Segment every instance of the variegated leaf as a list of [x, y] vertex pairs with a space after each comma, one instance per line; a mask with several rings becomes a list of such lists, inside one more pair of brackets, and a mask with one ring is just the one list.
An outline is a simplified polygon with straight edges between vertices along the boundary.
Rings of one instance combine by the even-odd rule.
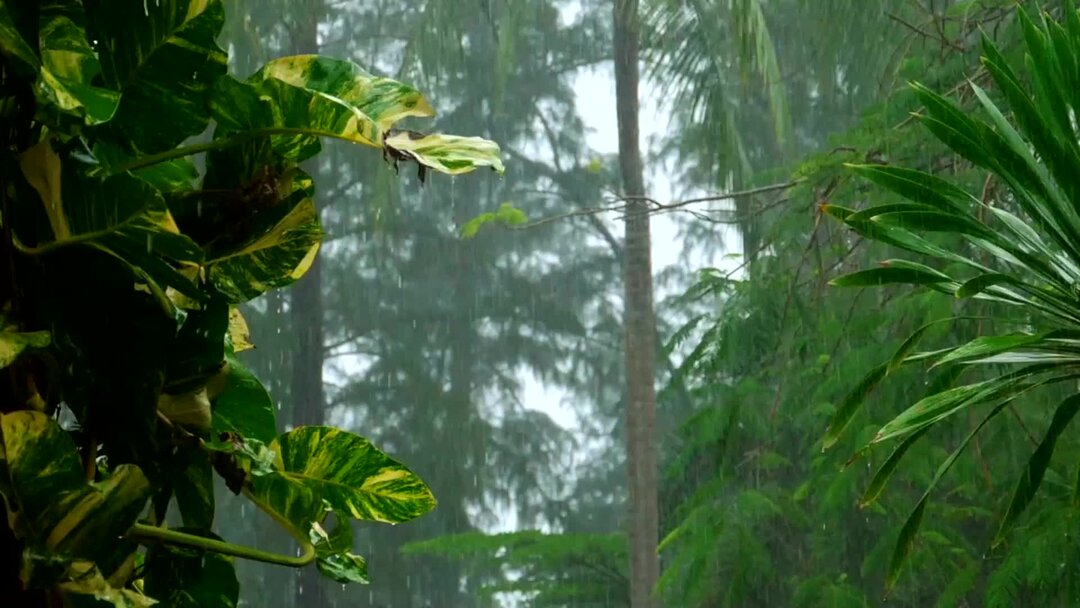
[[425, 135], [408, 131], [399, 131], [388, 136], [385, 141], [385, 146], [398, 158], [408, 158], [442, 173], [453, 175], [466, 173], [480, 167], [489, 167], [501, 174], [505, 169], [500, 157], [500, 148], [496, 143], [482, 138], [437, 134]]
[[18, 30], [14, 16], [7, 0], [0, 0], [0, 54], [18, 61], [28, 72], [36, 74], [40, 67], [40, 62], [34, 50]]
[[319, 152], [319, 137], [330, 137], [384, 149], [397, 160], [415, 160], [424, 166], [449, 174], [461, 174], [482, 166], [489, 166], [501, 173], [503, 169], [497, 145], [485, 139], [444, 135], [418, 136], [403, 134], [392, 135], [391, 126], [407, 116], [434, 116], [434, 109], [414, 88], [391, 79], [374, 76], [352, 63], [313, 55], [299, 55], [272, 60], [246, 82], [224, 77], [217, 83], [212, 100], [214, 117], [221, 127], [218, 137], [272, 135], [274, 152], [297, 163]]
[[136, 520], [150, 496], [150, 483], [135, 465], [121, 465], [104, 481], [92, 484], [85, 481], [81, 460], [69, 435], [50, 417], [42, 413], [23, 410], [0, 416], [0, 428], [7, 479], [7, 507], [14, 515], [10, 520], [17, 522], [16, 532], [30, 544], [75, 557], [107, 561], [115, 556], [118, 547], [116, 542]]
[[160, 193], [147, 183], [128, 174], [118, 174], [103, 178], [88, 176], [79, 171], [72, 161], [62, 162], [52, 150], [50, 142], [46, 139], [20, 156], [20, 164], [24, 174], [40, 195], [53, 233], [53, 239], [22, 246], [27, 253], [40, 254], [61, 247], [80, 245], [92, 246], [107, 252], [126, 262], [137, 274], [162, 286], [173, 287], [184, 295], [202, 301], [206, 296], [170, 262], [200, 263], [204, 254], [195, 242], [180, 233]]
[[313, 190], [310, 176], [296, 170], [290, 178], [282, 179], [279, 184], [279, 198], [283, 201], [277, 207], [260, 213], [255, 221], [255, 226], [250, 237], [238, 246], [213, 253], [208, 263], [210, 282], [233, 304], [248, 301], [273, 288], [285, 286], [299, 279], [311, 266], [318, 251], [322, 235], [315, 206], [310, 197]]
[[435, 500], [429, 488], [405, 466], [374, 447], [367, 439], [342, 430], [323, 426], [303, 426], [277, 437], [269, 448], [276, 453], [275, 472], [252, 479], [251, 498], [293, 525], [298, 530], [310, 530], [310, 523], [323, 521], [328, 509], [341, 517], [390, 523], [397, 523], [414, 519], [435, 507]]
[[226, 72], [227, 55], [215, 41], [224, 23], [224, 11], [220, 0], [151, 0], [138, 7], [129, 0], [101, 0], [95, 13], [103, 17], [96, 25], [101, 37], [103, 74], [108, 85], [123, 94], [112, 124], [121, 129], [135, 149], [144, 153], [157, 152], [174, 147], [188, 137], [201, 133], [209, 123], [208, 93], [212, 84]]
[[[429, 117], [435, 115], [435, 111], [423, 96], [412, 87], [391, 79], [372, 75], [353, 62], [314, 55], [296, 55], [271, 60], [248, 80], [253, 83], [260, 83], [270, 79], [279, 80], [289, 85], [327, 96], [340, 101], [357, 110], [374, 123], [377, 137], [379, 132], [384, 132], [401, 119], [411, 116]], [[372, 144], [382, 143], [379, 139], [375, 139]]]
[[273, 147], [277, 153], [290, 160], [301, 161], [319, 152], [319, 137], [330, 137], [381, 148], [385, 131], [396, 121], [408, 116], [432, 116], [434, 112], [430, 105], [416, 90], [394, 80], [373, 76], [352, 62], [311, 55], [299, 55], [276, 59], [268, 63], [245, 83], [229, 77], [221, 79], [215, 87], [212, 104], [215, 119], [225, 132], [242, 132], [263, 131], [273, 136]]
[[353, 537], [351, 523], [339, 519], [331, 532], [327, 532], [317, 521], [312, 524], [309, 536], [316, 552], [316, 564], [319, 571], [325, 576], [341, 583], [368, 583], [366, 560], [361, 556], [353, 553]]
[[0, 329], [0, 369], [12, 364], [26, 348], [43, 348], [49, 345], [51, 341], [49, 331], [21, 332], [12, 327]]
[[79, 560], [71, 564], [65, 577], [67, 580], [58, 586], [65, 608], [102, 608], [108, 606], [116, 608], [148, 608], [160, 604], [155, 600], [131, 589], [116, 588], [111, 586], [93, 562]]
[[41, 113], [46, 113], [49, 104], [64, 112], [80, 116], [90, 125], [103, 123], [110, 120], [116, 111], [121, 96], [117, 91], [92, 85], [92, 81], [102, 72], [97, 55], [90, 45], [83, 26], [72, 20], [68, 15], [57, 11], [43, 10], [39, 32], [41, 67], [36, 87], [37, 100], [43, 107]]
[[228, 335], [233, 351], [237, 353], [256, 348], [251, 340], [250, 330], [243, 315], [238, 307], [232, 306], [229, 313]]

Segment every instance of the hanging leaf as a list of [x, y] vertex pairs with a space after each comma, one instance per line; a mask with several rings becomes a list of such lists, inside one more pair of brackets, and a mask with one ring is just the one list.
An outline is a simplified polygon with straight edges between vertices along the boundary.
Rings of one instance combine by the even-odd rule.
[[353, 537], [350, 522], [339, 519], [331, 532], [327, 532], [318, 522], [313, 522], [309, 536], [316, 551], [316, 566], [324, 576], [341, 583], [353, 583], [368, 584], [368, 579], [366, 563], [363, 557], [352, 553]]
[[1026, 467], [1014, 491], [1007, 511], [1001, 522], [993, 543], [994, 547], [1000, 545], [1023, 512], [1034, 498], [1051, 460], [1057, 441], [1080, 409], [1080, 395], [1072, 395], [1061, 402], [1055, 411], [1053, 418], [1038, 447], [1032, 454]]
[[484, 138], [436, 134], [425, 135], [409, 131], [398, 131], [387, 136], [385, 146], [390, 152], [392, 157], [413, 160], [421, 165], [449, 175], [456, 175], [469, 172], [479, 167], [490, 167], [501, 175], [506, 170], [500, 158], [500, 149], [498, 145]]

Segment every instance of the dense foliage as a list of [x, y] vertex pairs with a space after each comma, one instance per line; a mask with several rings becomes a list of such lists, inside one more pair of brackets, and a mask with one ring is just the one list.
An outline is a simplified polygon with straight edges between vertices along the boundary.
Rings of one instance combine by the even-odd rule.
[[[279, 435], [273, 400], [237, 356], [252, 347], [239, 305], [302, 277], [318, 255], [323, 234], [313, 201], [313, 178], [298, 166], [318, 154], [323, 137], [375, 148], [389, 161], [454, 175], [485, 166], [503, 172], [498, 146], [488, 140], [394, 129], [402, 118], [434, 116], [434, 108], [418, 91], [397, 81], [372, 75], [352, 62], [305, 54], [274, 58], [243, 81], [226, 73], [227, 56], [217, 42], [226, 15], [221, 1], [163, 0], [142, 4], [73, 1], [0, 3], [0, 117], [4, 126], [0, 173], [2, 209], [0, 366], [5, 368], [0, 409], [0, 490], [8, 516], [0, 531], [0, 596], [23, 605], [108, 605], [235, 606], [239, 595], [231, 555], [295, 568], [316, 564], [320, 573], [342, 583], [367, 581], [365, 559], [354, 552], [350, 519], [398, 524], [433, 509], [434, 496], [421, 479], [360, 436], [328, 426], [303, 426]], [[300, 543], [298, 557], [227, 543], [214, 534], [214, 472], [234, 494], [242, 495]], [[171, 503], [179, 509], [180, 528], [165, 522]]]

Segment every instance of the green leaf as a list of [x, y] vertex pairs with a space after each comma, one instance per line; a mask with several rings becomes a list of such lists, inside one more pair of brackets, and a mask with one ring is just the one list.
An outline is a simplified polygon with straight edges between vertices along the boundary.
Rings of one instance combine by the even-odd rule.
[[495, 222], [508, 226], [520, 225], [527, 222], [527, 217], [523, 211], [514, 207], [509, 203], [505, 201], [496, 212], [489, 212], [481, 214], [471, 219], [462, 226], [461, 235], [462, 239], [470, 239], [474, 237], [484, 225]]
[[887, 364], [877, 366], [865, 375], [855, 388], [851, 390], [831, 418], [824, 441], [823, 449], [827, 449], [835, 444], [866, 398], [887, 375], [893, 373], [902, 366], [914, 360], [911, 355], [927, 331], [937, 324], [952, 322], [966, 317], [950, 317], [929, 322], [920, 327], [907, 338], [896, 350]]
[[214, 521], [215, 501], [213, 479], [213, 470], [209, 456], [204, 450], [192, 448], [179, 449], [174, 464], [174, 473], [172, 477], [173, 492], [185, 527], [191, 528], [210, 529]]
[[301, 531], [308, 530], [311, 522], [322, 521], [327, 510], [356, 519], [393, 523], [411, 520], [434, 508], [435, 500], [427, 486], [406, 467], [377, 449], [365, 438], [337, 429], [321, 426], [303, 426], [277, 437], [269, 446], [277, 455], [274, 472], [253, 478], [250, 496]]
[[908, 450], [913, 445], [928, 431], [930, 427], [925, 427], [905, 438], [893, 451], [886, 460], [876, 472], [859, 500], [859, 507], [864, 508], [871, 505], [878, 497], [883, 490], [891, 476]]
[[297, 163], [311, 156], [319, 150], [318, 137], [330, 137], [379, 148], [383, 146], [388, 129], [396, 122], [408, 116], [433, 116], [434, 112], [429, 103], [413, 88], [393, 80], [374, 76], [351, 62], [312, 55], [299, 55], [272, 60], [244, 83], [227, 76], [216, 84], [211, 106], [224, 135], [232, 133], [247, 137], [257, 134], [273, 135], [273, 146], [276, 153]]
[[352, 552], [353, 539], [352, 528], [348, 521], [339, 519], [331, 532], [327, 532], [318, 522], [313, 522], [309, 536], [316, 551], [316, 564], [320, 572], [325, 576], [341, 583], [356, 583], [365, 584], [369, 583], [365, 559]]
[[41, 53], [41, 67], [36, 85], [36, 91], [39, 103], [46, 107], [52, 105], [64, 112], [82, 117], [89, 126], [109, 121], [116, 111], [121, 95], [116, 91], [91, 85], [101, 70], [97, 55], [90, 45], [82, 26], [73, 22], [66, 14], [54, 14], [50, 11], [43, 11], [39, 34], [39, 42]]
[[381, 142], [380, 135], [398, 121], [407, 117], [430, 117], [435, 115], [435, 111], [423, 96], [413, 88], [392, 79], [374, 76], [354, 63], [348, 61], [312, 55], [297, 55], [271, 60], [248, 80], [253, 83], [259, 83], [271, 79], [279, 80], [291, 86], [320, 94], [341, 101], [355, 109], [374, 124], [376, 136], [370, 140], [369, 145], [378, 146]]
[[102, 608], [110, 606], [117, 608], [146, 608], [160, 604], [156, 601], [134, 590], [114, 588], [108, 583], [95, 564], [87, 561], [76, 561], [71, 564], [66, 576], [68, 580], [60, 584], [58, 588], [65, 608]]
[[79, 245], [96, 247], [124, 261], [138, 274], [163, 286], [172, 287], [189, 298], [200, 300], [206, 298], [192, 281], [177, 270], [173, 263], [195, 264], [202, 261], [203, 252], [193, 241], [180, 233], [160, 193], [148, 184], [128, 174], [119, 174], [103, 178], [87, 176], [79, 170], [74, 161], [62, 162], [53, 151], [49, 140], [44, 140], [20, 156], [20, 164], [24, 175], [40, 196], [54, 237], [22, 248], [28, 253], [41, 254], [63, 247]]
[[279, 183], [281, 204], [258, 215], [250, 235], [238, 245], [226, 248], [216, 247], [207, 263], [210, 283], [233, 304], [249, 301], [271, 289], [288, 285], [299, 279], [311, 266], [319, 249], [322, 233], [315, 205], [311, 198], [313, 191], [311, 177], [296, 169]]
[[939, 177], [919, 171], [906, 168], [873, 164], [875, 165], [846, 165], [859, 175], [914, 202], [929, 205], [943, 211], [948, 211], [952, 213], [965, 214], [973, 207], [982, 206], [979, 200], [962, 189]]
[[215, 435], [225, 432], [234, 432], [247, 439], [253, 439], [266, 443], [272, 442], [277, 434], [274, 404], [271, 397], [259, 381], [233, 354], [226, 356], [228, 370], [222, 392], [213, 400], [213, 417], [212, 428]]
[[52, 342], [48, 331], [23, 332], [15, 331], [14, 327], [7, 327], [0, 331], [0, 369], [12, 364], [26, 348], [45, 348]]
[[118, 548], [116, 541], [129, 529], [143, 509], [150, 494], [150, 483], [135, 465], [121, 465], [104, 481], [92, 484], [85, 482], [81, 461], [70, 437], [54, 420], [41, 412], [19, 411], [0, 416], [0, 429], [7, 480], [5, 497], [10, 511], [19, 513], [11, 520], [17, 522], [16, 532], [36, 545], [75, 557], [91, 559], [99, 562], [113, 558]]
[[899, 578], [903, 565], [911, 551], [932, 491], [948, 471], [973, 438], [980, 432], [984, 425], [998, 414], [1009, 402], [1005, 401], [996, 405], [964, 439], [945, 461], [941, 463], [917, 504], [905, 522], [901, 530], [890, 561], [886, 576], [886, 592], [891, 591], [895, 586]]
[[917, 431], [925, 426], [930, 426], [966, 407], [982, 403], [1008, 402], [1025, 392], [1045, 383], [1067, 377], [1066, 373], [1060, 370], [1055, 373], [1052, 364], [1036, 364], [1000, 377], [972, 384], [952, 388], [924, 398], [897, 416], [881, 428], [871, 442], [876, 443]]
[[6, 57], [15, 59], [22, 63], [27, 72], [36, 74], [40, 68], [40, 61], [35, 51], [19, 32], [6, 0], [0, 3], [0, 53]]
[[1080, 395], [1072, 395], [1061, 402], [1056, 409], [1052, 420], [1039, 445], [1030, 457], [1028, 464], [1014, 491], [1008, 508], [993, 542], [994, 548], [1000, 544], [1015, 524], [1019, 517], [1034, 498], [1052, 457], [1057, 441], [1080, 409]]
[[[145, 591], [170, 608], [235, 608], [238, 602], [239, 586], [232, 558], [216, 553], [176, 547], [161, 543], [151, 545], [146, 558]], [[221, 541], [221, 538], [206, 530], [179, 527], [176, 531]]]
[[921, 285], [952, 282], [951, 278], [929, 267], [907, 266], [892, 265], [893, 260], [882, 262], [883, 267], [864, 270], [837, 277], [829, 281], [830, 285], [841, 287], [864, 287], [898, 283], [915, 284]]
[[976, 338], [963, 345], [954, 348], [946, 355], [936, 361], [932, 367], [961, 362], [991, 356], [1018, 348], [1042, 342], [1046, 336], [1022, 333], [1014, 333], [994, 336], [987, 336]]
[[135, 151], [151, 153], [173, 148], [188, 138], [204, 131], [209, 123], [209, 93], [211, 85], [226, 73], [227, 55], [217, 44], [216, 39], [224, 23], [224, 11], [220, 0], [159, 0], [146, 3], [141, 12], [127, 0], [101, 0], [93, 13], [100, 17], [95, 27], [103, 45], [101, 60], [106, 84], [122, 93], [120, 104], [110, 125], [122, 131]]
[[437, 134], [424, 135], [408, 131], [399, 131], [388, 136], [385, 141], [385, 147], [392, 152], [391, 156], [408, 158], [442, 173], [453, 175], [467, 173], [479, 167], [490, 167], [501, 175], [505, 170], [500, 155], [500, 148], [496, 143], [482, 138]]

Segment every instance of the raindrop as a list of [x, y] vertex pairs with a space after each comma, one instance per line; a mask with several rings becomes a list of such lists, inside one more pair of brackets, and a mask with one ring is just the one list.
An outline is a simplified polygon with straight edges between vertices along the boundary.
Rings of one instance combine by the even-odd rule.
[[201, 218], [202, 214], [202, 201], [200, 198], [197, 202], [196, 208], [197, 216], [197, 217]]
[[144, 16], [149, 17], [149, 12], [147, 0], [143, 0], [143, 2]]
[[148, 234], [146, 238], [146, 243], [147, 253], [151, 253], [152, 251], [152, 236]]

